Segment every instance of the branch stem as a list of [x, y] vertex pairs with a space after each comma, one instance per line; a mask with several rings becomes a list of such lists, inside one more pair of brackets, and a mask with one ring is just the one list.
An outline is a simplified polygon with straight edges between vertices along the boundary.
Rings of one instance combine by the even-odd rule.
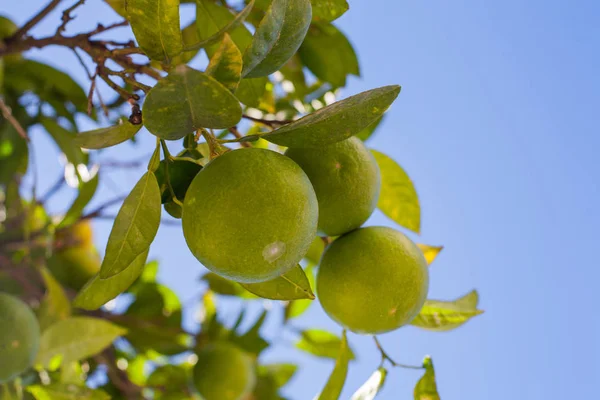
[[381, 345], [377, 337], [373, 336], [374, 341], [378, 350], [380, 351], [382, 359], [381, 360], [380, 367], [382, 366], [385, 361], [385, 360], [389, 361], [392, 366], [395, 367], [410, 369], [415, 369], [420, 370], [425, 369], [421, 366], [416, 366], [403, 364], [395, 362], [385, 351]]

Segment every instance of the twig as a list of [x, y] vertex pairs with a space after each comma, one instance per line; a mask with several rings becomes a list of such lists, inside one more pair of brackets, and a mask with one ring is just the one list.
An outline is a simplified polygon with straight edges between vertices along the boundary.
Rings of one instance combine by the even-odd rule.
[[30, 140], [25, 130], [18, 121], [12, 114], [10, 107], [6, 105], [6, 104], [2, 98], [0, 98], [0, 109], [4, 118], [10, 123], [21, 137], [28, 142]]
[[277, 126], [285, 125], [290, 123], [294, 121], [290, 120], [268, 120], [249, 116], [244, 114], [242, 117], [245, 119], [265, 125], [270, 127], [273, 128]]
[[[94, 219], [105, 220], [110, 220], [114, 221], [116, 219], [116, 215], [112, 215], [100, 214], [93, 217]], [[160, 222], [161, 225], [170, 226], [174, 226], [181, 227], [181, 223], [176, 221], [161, 219]]]
[[380, 352], [382, 357], [380, 367], [383, 366], [384, 361], [387, 360], [390, 362], [393, 367], [397, 367], [411, 369], [415, 369], [420, 370], [425, 369], [421, 366], [416, 366], [403, 364], [395, 362], [384, 350], [381, 345], [377, 337], [373, 336], [374, 341], [376, 345], [376, 346]]
[[48, 5], [35, 15], [13, 34], [8, 40], [11, 41], [18, 39], [27, 34], [29, 30], [35, 26], [55, 8], [57, 7], [61, 0], [52, 0]]
[[61, 24], [57, 29], [55, 34], [58, 35], [66, 30], [66, 27], [69, 22], [75, 18], [71, 16], [71, 12], [75, 10], [78, 7], [84, 4], [86, 0], [79, 0], [70, 7], [64, 10], [61, 19], [62, 23]]
[[126, 372], [119, 369], [116, 364], [117, 362], [114, 348], [111, 346], [98, 355], [93, 358], [100, 364], [104, 364], [107, 369], [107, 374], [112, 382], [126, 399], [139, 399], [142, 391], [142, 388], [134, 384], [129, 378]]
[[46, 193], [38, 200], [39, 204], [43, 204], [47, 202], [53, 195], [61, 189], [66, 182], [63, 174], [61, 174], [54, 184], [50, 187]]
[[110, 207], [116, 204], [120, 203], [124, 201], [126, 197], [120, 197], [113, 199], [106, 202], [98, 207], [93, 211], [80, 217], [80, 220], [89, 219], [94, 218], [100, 215], [105, 209]]
[[[243, 136], [235, 126], [230, 128], [229, 127], [229, 131], [238, 139], [241, 139]], [[253, 146], [249, 143], [245, 142], [241, 142], [240, 145], [243, 147], [251, 147]]]

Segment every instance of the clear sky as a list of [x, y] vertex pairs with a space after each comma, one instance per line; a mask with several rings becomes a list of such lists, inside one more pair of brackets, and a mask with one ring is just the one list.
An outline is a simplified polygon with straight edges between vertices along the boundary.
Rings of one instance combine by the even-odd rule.
[[[446, 248], [431, 269], [430, 298], [452, 299], [477, 287], [485, 314], [451, 333], [429, 333], [410, 327], [381, 337], [385, 348], [400, 361], [417, 365], [425, 354], [433, 356], [442, 400], [584, 399], [597, 392], [595, 384], [600, 377], [600, 325], [596, 313], [599, 272], [596, 255], [599, 245], [600, 164], [597, 157], [600, 144], [600, 3], [594, 0], [414, 1], [406, 0], [350, 1], [351, 10], [337, 22], [351, 40], [360, 57], [363, 78], [351, 80], [343, 95], [398, 82], [404, 89], [370, 145], [397, 159], [415, 181], [422, 205], [422, 236], [414, 239], [429, 244], [443, 244]], [[150, 255], [161, 260], [160, 279], [187, 300], [202, 289], [195, 279], [204, 271], [189, 252], [177, 228], [162, 227]], [[297, 360], [302, 368], [285, 393], [293, 400], [309, 400], [322, 387], [334, 364], [298, 353], [291, 346], [293, 336], [279, 333], [267, 327], [265, 335], [278, 341], [275, 348], [264, 355], [264, 360]], [[379, 357], [370, 339], [351, 334], [350, 340], [359, 360], [353, 363], [342, 399], [348, 399], [378, 365]], [[411, 399], [413, 387], [420, 373], [406, 370], [393, 370], [379, 398], [383, 400]], [[42, 189], [56, 180], [58, 164], [41, 131], [33, 134], [41, 171]], [[97, 0], [89, 0], [71, 29], [88, 29], [96, 20], [115, 21], [117, 17]], [[30, 54], [72, 72], [82, 84], [87, 85], [83, 72], [69, 53], [54, 48]], [[106, 181], [97, 202], [131, 189], [141, 172], [110, 173], [111, 185]], [[120, 157], [136, 159], [151, 152], [153, 139], [142, 130], [140, 146], [121, 146], [104, 154], [105, 159]], [[45, 1], [23, 0], [16, 2], [3, 1], [0, 10], [21, 23]], [[316, 305], [295, 324], [299, 327], [317, 326], [339, 333], [340, 329]], [[103, 250], [111, 224], [98, 221], [96, 241]], [[394, 225], [381, 214], [374, 214], [369, 224]], [[48, 34], [59, 16], [55, 13], [52, 23], [43, 24], [36, 32]], [[274, 327], [281, 316], [274, 312], [268, 325]], [[66, 195], [57, 200], [56, 207], [70, 198]], [[227, 302], [228, 310], [237, 306], [236, 302]]]

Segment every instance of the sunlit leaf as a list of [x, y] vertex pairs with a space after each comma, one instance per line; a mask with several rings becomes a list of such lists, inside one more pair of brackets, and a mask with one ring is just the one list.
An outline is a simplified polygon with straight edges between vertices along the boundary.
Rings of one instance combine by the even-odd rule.
[[39, 351], [36, 359], [36, 363], [45, 366], [56, 356], [60, 357], [63, 364], [84, 359], [97, 354], [108, 346], [118, 337], [126, 333], [125, 330], [105, 320], [96, 318], [86, 317], [73, 317], [57, 322], [44, 331], [41, 338]]
[[413, 183], [404, 170], [390, 157], [376, 150], [372, 150], [380, 169], [382, 186], [378, 203], [378, 208], [387, 216], [399, 225], [418, 233], [420, 232], [420, 223], [421, 221], [419, 200], [415, 189]]
[[[296, 318], [300, 316], [305, 313], [313, 302], [312, 300], [308, 299], [303, 299], [297, 300], [290, 301], [287, 305], [285, 309], [285, 320]], [[315, 277], [314, 272], [315, 264], [309, 264], [304, 271], [312, 288], [315, 287]]]
[[477, 291], [473, 290], [464, 296], [454, 301], [449, 301], [427, 300], [424, 305], [419, 314], [410, 324], [427, 330], [436, 331], [448, 331], [456, 328], [464, 324], [470, 319], [485, 312], [477, 308], [479, 297]]
[[78, 386], [73, 384], [57, 383], [51, 383], [53, 384], [43, 386], [41, 385], [35, 385], [29, 386], [25, 389], [37, 400], [110, 400], [111, 398], [107, 393], [99, 389], [93, 389], [83, 386]]
[[128, 19], [139, 46], [149, 58], [166, 63], [167, 64], [182, 51], [183, 47], [179, 17], [179, 0], [127, 0], [126, 7]]
[[387, 370], [381, 366], [379, 369], [372, 374], [369, 378], [353, 395], [350, 400], [373, 400], [377, 395], [383, 386], [387, 375]]
[[299, 265], [288, 272], [272, 280], [265, 282], [246, 284], [241, 284], [245, 289], [258, 296], [269, 299], [278, 300], [315, 299], [315, 297], [305, 273], [301, 266]]
[[75, 144], [80, 147], [87, 149], [100, 149], [110, 147], [121, 143], [130, 139], [141, 129], [142, 125], [135, 125], [130, 123], [126, 118], [122, 118], [117, 125], [109, 127], [82, 132], [77, 135], [73, 138]]
[[312, 8], [309, 0], [273, 0], [267, 10], [263, 19], [257, 28], [251, 45], [247, 49], [244, 55], [244, 68], [242, 73], [243, 77], [257, 77], [266, 76], [276, 71], [286, 63], [296, 52], [302, 43], [308, 29], [312, 16]]
[[349, 6], [347, 0], [311, 0], [312, 5], [313, 9], [313, 20], [321, 20], [330, 22], [338, 18], [344, 14], [348, 10]]
[[292, 378], [295, 374], [299, 366], [292, 364], [279, 363], [277, 364], [268, 364], [259, 366], [259, 372], [263, 372], [268, 374], [274, 377], [277, 387], [282, 387], [286, 385]]
[[430, 264], [436, 259], [439, 254], [443, 249], [443, 246], [432, 246], [424, 244], [417, 244], [417, 245], [421, 250], [428, 264]]
[[242, 111], [238, 100], [220, 83], [208, 75], [183, 65], [176, 67], [167, 77], [159, 81], [148, 94], [144, 104], [144, 124], [149, 131], [162, 139], [173, 140], [180, 139], [200, 128], [228, 128], [235, 125], [241, 118]]
[[129, 288], [141, 274], [144, 268], [149, 249], [147, 249], [135, 258], [133, 262], [123, 271], [107, 279], [100, 279], [98, 274], [85, 284], [73, 301], [73, 306], [87, 310], [96, 310]]
[[344, 386], [348, 370], [348, 366], [351, 355], [348, 344], [345, 330], [342, 335], [342, 338], [339, 350], [339, 354], [334, 369], [321, 393], [316, 396], [314, 400], [338, 400]]
[[160, 224], [161, 205], [160, 190], [155, 175], [151, 172], [147, 172], [142, 177], [125, 200], [115, 219], [108, 241], [99, 276], [103, 280], [118, 274], [131, 265], [136, 258], [147, 250], [154, 239]]
[[55, 322], [68, 318], [71, 313], [71, 304], [63, 288], [50, 272], [47, 268], [42, 268], [40, 272], [46, 288], [46, 293], [40, 305], [38, 312], [38, 318], [41, 330], [43, 331]]
[[360, 72], [358, 60], [355, 52], [351, 44], [343, 33], [333, 25], [328, 23], [314, 23], [309, 30], [303, 43], [298, 52], [300, 58], [305, 66], [321, 81], [330, 83], [334, 87], [342, 87], [346, 85], [347, 76], [352, 75], [359, 76]]
[[235, 92], [239, 84], [241, 78], [242, 64], [242, 55], [239, 49], [234, 43], [229, 35], [225, 34], [221, 45], [217, 51], [212, 57], [206, 70], [206, 74], [210, 75], [232, 92]]
[[278, 145], [290, 147], [319, 147], [344, 140], [366, 128], [384, 113], [400, 93], [400, 86], [387, 86], [361, 93], [332, 104], [302, 118], [264, 135], [263, 138]]
[[78, 193], [76, 198], [71, 205], [63, 218], [57, 226], [58, 229], [74, 224], [79, 218], [85, 208], [91, 200], [96, 192], [99, 181], [99, 174], [96, 174], [93, 178], [86, 182], [81, 182]]
[[[299, 349], [319, 357], [337, 359], [340, 353], [340, 348], [342, 340], [337, 335], [320, 329], [309, 329], [301, 332], [301, 338], [296, 342], [295, 346]], [[348, 347], [348, 356], [352, 361], [355, 357], [352, 350]]]
[[440, 400], [440, 396], [438, 392], [434, 369], [432, 361], [429, 356], [424, 359], [423, 365], [426, 369], [424, 374], [417, 383], [414, 390], [414, 400]]

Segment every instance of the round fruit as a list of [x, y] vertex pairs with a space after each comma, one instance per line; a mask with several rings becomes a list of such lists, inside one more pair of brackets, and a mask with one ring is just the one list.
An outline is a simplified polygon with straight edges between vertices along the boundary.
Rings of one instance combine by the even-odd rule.
[[11, 380], [25, 371], [31, 366], [37, 354], [40, 340], [40, 329], [36, 318], [32, 310], [23, 302], [17, 298], [4, 293], [0, 293], [0, 361], [0, 384]]
[[337, 236], [358, 228], [368, 219], [373, 212], [377, 204], [381, 185], [380, 171], [375, 159], [359, 138], [353, 137], [332, 145], [314, 149], [295, 148], [287, 150], [285, 154], [297, 163], [307, 174], [315, 190], [319, 206], [319, 219], [318, 226], [321, 233], [331, 236]]
[[48, 259], [47, 264], [49, 269], [58, 281], [76, 290], [81, 289], [87, 281], [97, 274], [101, 266], [101, 259], [99, 254], [93, 243], [92, 229], [89, 220], [85, 220], [58, 232], [55, 238], [55, 243], [58, 247], [52, 256]]
[[391, 331], [411, 322], [423, 306], [428, 292], [429, 276], [427, 264], [419, 248], [402, 233], [387, 227], [369, 227], [358, 229], [335, 240], [326, 250], [321, 260], [317, 278], [317, 291], [320, 302], [327, 314], [338, 323], [352, 331], [365, 334], [377, 334]]
[[215, 273], [239, 282], [251, 283], [269, 280], [285, 273], [296, 265], [306, 253], [316, 235], [318, 208], [316, 196], [308, 178], [301, 168], [287, 157], [269, 150], [250, 148], [242, 148], [224, 154], [211, 161], [194, 179], [187, 192], [183, 207], [182, 219], [184, 235], [189, 248], [199, 261]]
[[[181, 201], [183, 201], [188, 188], [193, 179], [202, 168], [202, 166], [191, 161], [181, 160], [175, 160], [168, 165], [169, 171], [169, 177], [171, 185], [176, 196]], [[158, 168], [155, 173], [161, 192], [161, 202], [164, 204], [172, 200], [172, 196], [166, 181], [166, 171], [165, 167], [166, 161], [162, 160], [160, 163]]]
[[165, 202], [164, 207], [165, 211], [174, 218], [179, 219], [181, 219], [182, 213], [182, 207], [178, 204], [173, 201], [170, 201], [166, 203]]
[[256, 383], [256, 378], [252, 360], [243, 351], [232, 345], [224, 343], [215, 343], [201, 350], [198, 354], [198, 360], [193, 372], [193, 381], [196, 388], [205, 400], [238, 400], [245, 399], [252, 391]]

